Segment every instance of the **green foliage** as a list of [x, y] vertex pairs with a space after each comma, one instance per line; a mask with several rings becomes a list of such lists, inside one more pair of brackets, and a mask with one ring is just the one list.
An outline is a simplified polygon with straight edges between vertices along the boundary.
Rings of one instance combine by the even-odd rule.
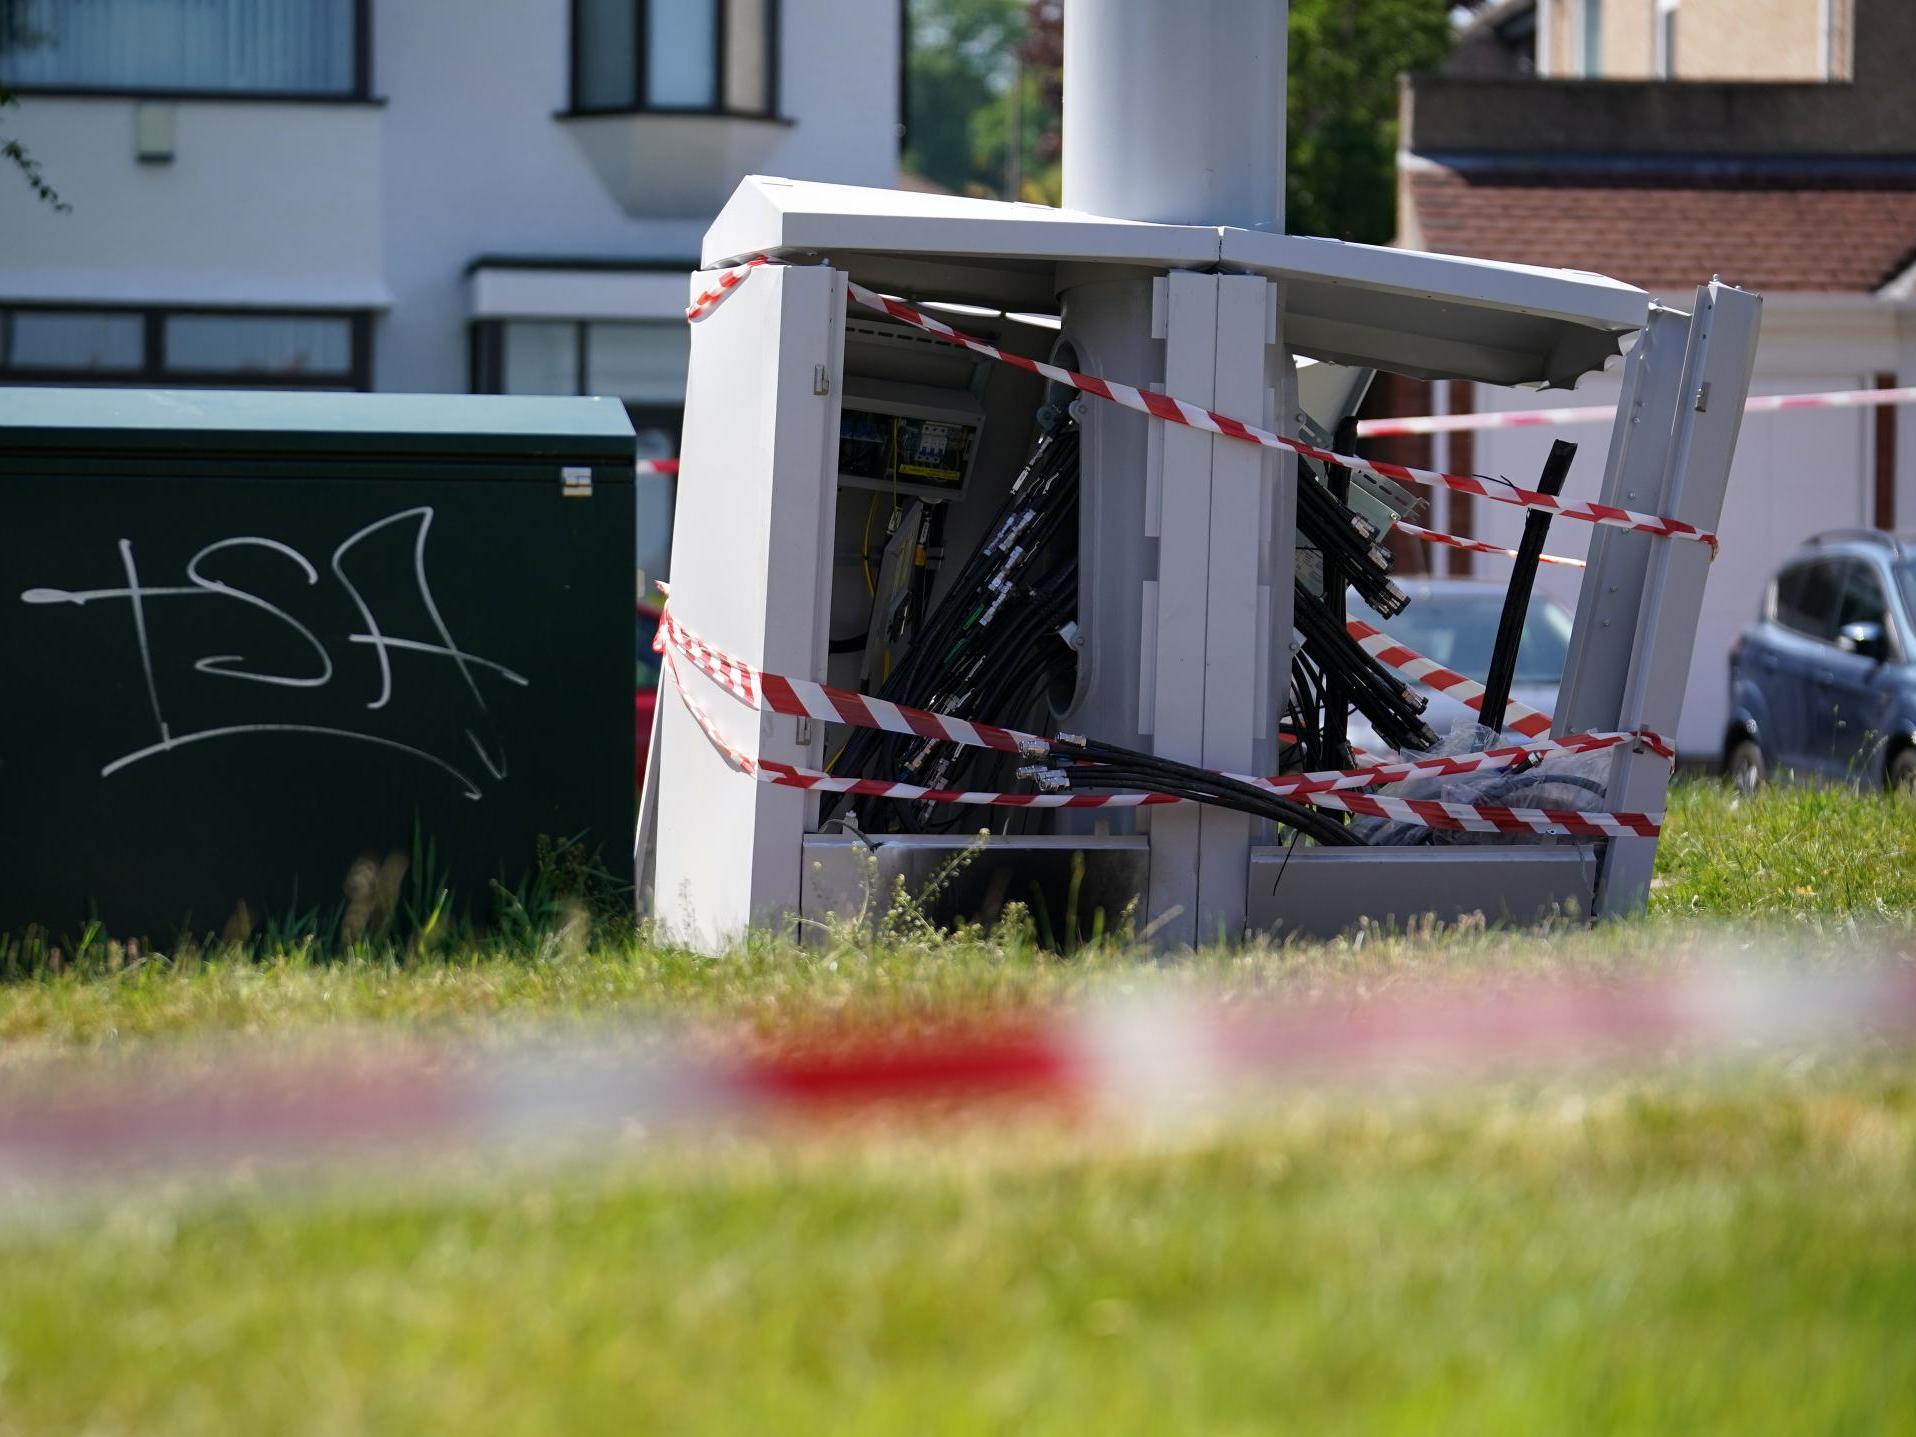
[[1023, 31], [1025, 0], [909, 0], [910, 43], [906, 143], [903, 159], [906, 167], [959, 193], [1001, 195], [1006, 176], [1001, 107], [1011, 79], [1011, 60]]
[[1291, 0], [1289, 35], [1287, 230], [1371, 243], [1389, 243], [1395, 231], [1395, 153], [1398, 136], [1398, 74], [1434, 68], [1449, 51], [1452, 37], [1449, 0]]
[[[961, 193], [1053, 203], [1061, 201], [1062, 4], [1057, 0], [912, 0], [907, 167]], [[1291, 231], [1386, 244], [1394, 234], [1398, 75], [1434, 67], [1448, 52], [1452, 39], [1448, 0], [1292, 0], [1290, 11], [1287, 226]]]
[[537, 837], [532, 869], [515, 884], [492, 878], [484, 895], [465, 895], [452, 888], [435, 840], [415, 829], [409, 853], [365, 854], [350, 867], [337, 900], [308, 907], [296, 893], [286, 912], [256, 915], [242, 902], [218, 932], [197, 931], [180, 936], [168, 952], [105, 930], [96, 920], [76, 933], [54, 933], [36, 925], [19, 934], [0, 933], [0, 982], [63, 975], [116, 978], [124, 972], [153, 967], [196, 966], [207, 954], [222, 962], [409, 961], [459, 950], [541, 955], [556, 945], [575, 952], [593, 939], [616, 942], [633, 933], [631, 889], [576, 838]]
[[[1295, 1090], [1229, 1121], [1168, 1130], [993, 1108], [969, 1119], [911, 1110], [803, 1132], [656, 1133], [567, 1167], [497, 1152], [277, 1182], [245, 1166], [205, 1188], [136, 1184], [114, 1192], [0, 1192], [0, 1427], [21, 1432], [615, 1432], [658, 1431], [929, 1432], [1916, 1432], [1916, 1204], [1916, 1062], [1907, 1046], [1758, 1054], [1453, 1087], [1416, 1074], [1399, 1090]], [[867, 1021], [907, 1034], [930, 1022], [1072, 1007], [1153, 982], [1236, 1000], [1269, 993], [1386, 992], [1440, 977], [1558, 972], [1602, 981], [1722, 956], [1721, 930], [1693, 918], [1787, 917], [1785, 963], [1851, 959], [1916, 933], [1916, 804], [1837, 789], [1778, 789], [1741, 802], [1713, 783], [1676, 788], [1650, 917], [1596, 928], [1363, 932], [1342, 943], [1204, 951], [1171, 965], [1133, 947], [1092, 941], [1063, 958], [1036, 944], [1029, 924], [947, 935], [924, 919], [930, 890], [883, 919], [823, 930], [804, 948], [761, 937], [716, 960], [608, 929], [587, 947], [550, 941], [562, 894], [592, 891], [593, 865], [557, 845], [520, 898], [522, 931], [420, 953], [368, 947], [332, 964], [304, 952], [107, 956], [97, 928], [75, 936], [68, 967], [0, 987], [0, 1058], [18, 1084], [51, 1056], [113, 1064], [133, 1039], [281, 1034], [358, 1024], [490, 1036], [511, 1021], [603, 1023], [617, 1011], [694, 1022], [721, 1042], [792, 1039]], [[437, 907], [429, 844], [392, 903]]]
[[345, 1186], [234, 1176], [230, 1195], [199, 1203], [143, 1189], [0, 1230], [0, 1420], [19, 1433], [699, 1433], [1640, 1433], [1916, 1432], [1916, 1203], [1916, 1092], [1906, 1060], [1741, 1065], [1727, 1078], [1673, 1072], [1402, 1101], [1302, 1095], [1235, 1127], [1154, 1144], [1109, 1130], [999, 1112], [976, 1120], [881, 1119], [807, 1138], [725, 1133], [691, 1154], [660, 1138], [591, 1173], [518, 1168], [450, 1190], [418, 1153]]
[[1916, 803], [1908, 796], [1841, 786], [1766, 786], [1752, 799], [1742, 799], [1722, 783], [1684, 783], [1673, 787], [1667, 824], [1658, 852], [1658, 886], [1652, 897], [1653, 912], [1670, 915], [1727, 915], [1758, 920], [1828, 916], [1879, 922], [1905, 922], [1916, 909]]

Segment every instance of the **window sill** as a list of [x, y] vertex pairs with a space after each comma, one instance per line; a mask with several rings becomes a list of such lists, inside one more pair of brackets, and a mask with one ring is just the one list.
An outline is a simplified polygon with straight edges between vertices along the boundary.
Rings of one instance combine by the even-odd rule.
[[723, 111], [650, 108], [646, 109], [562, 112], [563, 133], [577, 146], [615, 202], [632, 218], [682, 218], [715, 214], [728, 199], [739, 175], [759, 172], [776, 155], [794, 121], [777, 115]]
[[381, 107], [387, 104], [385, 96], [277, 91], [250, 91], [215, 89], [173, 89], [130, 87], [59, 86], [25, 86], [9, 85], [10, 92], [23, 99], [38, 97], [182, 103], [225, 103]]
[[762, 124], [774, 126], [791, 127], [797, 125], [795, 118], [766, 112], [680, 107], [635, 107], [568, 109], [555, 112], [554, 118], [561, 121], [604, 119], [641, 119], [651, 117], [670, 119], [689, 118]]

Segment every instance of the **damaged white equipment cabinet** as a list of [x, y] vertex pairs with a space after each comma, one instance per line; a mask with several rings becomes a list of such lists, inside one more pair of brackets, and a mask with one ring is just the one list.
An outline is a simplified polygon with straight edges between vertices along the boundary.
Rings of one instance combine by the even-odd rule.
[[[691, 294], [709, 288], [718, 270], [756, 256], [772, 257], [694, 329], [671, 570], [673, 614], [706, 641], [766, 671], [856, 687], [860, 656], [837, 651], [871, 619], [869, 503], [840, 473], [841, 411], [896, 401], [973, 414], [977, 440], [961, 496], [947, 500], [944, 574], [956, 571], [1026, 458], [1040, 405], [1073, 402], [1082, 429], [1077, 686], [1052, 702], [1055, 727], [1217, 770], [1274, 773], [1277, 722], [1289, 689], [1296, 462], [1291, 456], [1151, 419], [944, 343], [852, 302], [847, 279], [933, 310], [1003, 348], [1183, 399], [1288, 434], [1300, 433], [1299, 358], [1431, 378], [1563, 387], [1627, 354], [1601, 499], [1715, 529], [1752, 362], [1759, 306], [1754, 296], [1713, 284], [1699, 291], [1693, 315], [1654, 306], [1641, 290], [1592, 276], [1218, 227], [1137, 223], [1036, 206], [748, 177], [708, 231]], [[749, 929], [882, 908], [897, 877], [918, 885], [962, 848], [983, 845], [965, 880], [992, 900], [1042, 903], [1069, 875], [1081, 925], [1127, 908], [1159, 945], [1199, 944], [1258, 932], [1331, 934], [1357, 923], [1483, 912], [1491, 921], [1630, 910], [1647, 891], [1654, 839], [1591, 841], [1522, 836], [1491, 846], [1288, 849], [1267, 821], [1209, 806], [1043, 811], [1032, 832], [1006, 833], [1001, 810], [975, 809], [956, 838], [821, 831], [817, 794], [755, 782], [727, 766], [666, 679], [639, 845], [639, 888], [666, 934], [717, 952]], [[1674, 731], [1709, 557], [1702, 545], [1604, 529], [1592, 545], [1557, 728]], [[823, 769], [843, 734], [821, 723], [746, 710], [690, 665], [679, 664], [699, 702], [735, 746], [768, 759]], [[1659, 808], [1668, 767], [1652, 754], [1619, 750], [1607, 807]]]

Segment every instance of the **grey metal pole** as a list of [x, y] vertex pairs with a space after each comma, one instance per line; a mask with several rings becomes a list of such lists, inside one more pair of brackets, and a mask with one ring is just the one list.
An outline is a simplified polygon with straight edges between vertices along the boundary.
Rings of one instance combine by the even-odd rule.
[[1063, 119], [1063, 199], [1066, 206], [1122, 219], [1283, 230], [1288, 0], [1079, 0], [1068, 11], [1064, 30]]

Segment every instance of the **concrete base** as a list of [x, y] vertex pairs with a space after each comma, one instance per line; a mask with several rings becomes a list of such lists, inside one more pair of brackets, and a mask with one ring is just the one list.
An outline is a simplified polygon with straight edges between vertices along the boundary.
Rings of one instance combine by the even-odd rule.
[[[1144, 912], [1151, 856], [1146, 836], [968, 836], [894, 835], [865, 839], [842, 834], [814, 834], [804, 839], [801, 916], [808, 931], [836, 921], [876, 928], [904, 895], [928, 921], [941, 926], [997, 923], [1009, 903], [1026, 904], [1046, 941], [1062, 943], [1122, 929], [1162, 944], [1165, 915]], [[1247, 932], [1262, 937], [1334, 938], [1364, 923], [1402, 928], [1431, 916], [1446, 924], [1477, 913], [1493, 926], [1518, 926], [1559, 917], [1590, 916], [1604, 845], [1595, 842], [1544, 846], [1342, 850], [1267, 846], [1252, 849], [1247, 880]], [[1204, 941], [1237, 938], [1217, 933]]]
[[1143, 836], [1069, 836], [885, 835], [867, 840], [843, 834], [813, 834], [804, 838], [801, 913], [808, 934], [827, 922], [859, 922], [875, 928], [894, 907], [900, 889], [928, 920], [946, 928], [967, 922], [994, 924], [1010, 903], [1026, 904], [1046, 941], [1063, 943], [1118, 929], [1131, 916], [1140, 932], [1147, 922], [1137, 910], [1149, 882], [1149, 840]]
[[1299, 848], [1286, 859], [1285, 846], [1253, 848], [1248, 878], [1247, 923], [1251, 932], [1279, 939], [1289, 937], [1330, 938], [1349, 931], [1365, 919], [1377, 925], [1402, 928], [1429, 915], [1444, 923], [1478, 913], [1491, 925], [1523, 925], [1558, 916], [1589, 916], [1592, 911], [1603, 844], [1597, 843], [1497, 848], [1474, 846], [1362, 850]]

